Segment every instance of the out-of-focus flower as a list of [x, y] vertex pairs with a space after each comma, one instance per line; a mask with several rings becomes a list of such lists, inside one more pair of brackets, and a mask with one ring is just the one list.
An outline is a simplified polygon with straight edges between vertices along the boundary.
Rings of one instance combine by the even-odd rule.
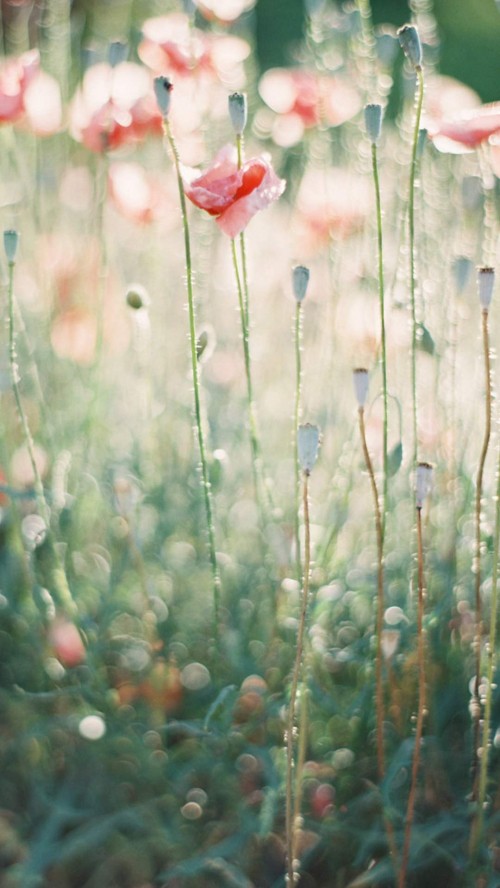
[[207, 34], [191, 26], [188, 16], [182, 13], [172, 13], [145, 20], [143, 27], [143, 38], [138, 48], [138, 54], [142, 61], [157, 74], [169, 74], [175, 78], [203, 74], [220, 79], [224, 83], [236, 88], [244, 82], [242, 64], [249, 54], [250, 48], [245, 40], [234, 36]]
[[[10, 465], [10, 474], [12, 482], [15, 486], [22, 488], [32, 487], [35, 482], [35, 478], [30, 454], [27, 445], [22, 445], [13, 453]], [[49, 458], [45, 449], [41, 446], [35, 443], [33, 447], [34, 460], [39, 474], [42, 479], [46, 476], [49, 469]]]
[[86, 651], [81, 636], [75, 624], [65, 617], [59, 616], [51, 623], [48, 633], [48, 641], [57, 659], [66, 667], [74, 667], [84, 662], [86, 658]]
[[162, 182], [158, 180], [158, 175], [149, 175], [142, 166], [136, 163], [116, 161], [109, 165], [108, 186], [110, 197], [115, 207], [125, 218], [140, 224], [146, 224], [165, 216], [172, 204]]
[[71, 360], [80, 365], [89, 366], [94, 361], [97, 336], [97, 327], [96, 320], [93, 314], [84, 308], [74, 307], [60, 313], [54, 318], [51, 331], [51, 345], [59, 358]]
[[255, 4], [255, 0], [197, 0], [196, 5], [200, 13], [208, 20], [214, 20], [222, 24], [229, 24], [235, 21], [245, 12], [253, 8]]
[[183, 176], [185, 192], [188, 198], [197, 206], [215, 217], [220, 229], [233, 238], [243, 230], [254, 215], [260, 210], [266, 208], [283, 193], [286, 183], [276, 175], [272, 167], [269, 155], [265, 154], [250, 159], [238, 170], [236, 149], [230, 144], [220, 150], [211, 166], [201, 176], [197, 169], [183, 168]]
[[500, 101], [493, 103], [452, 113], [439, 120], [428, 121], [427, 126], [430, 137], [438, 150], [453, 153], [462, 153], [473, 150], [492, 137], [500, 134]]
[[96, 64], [86, 71], [81, 86], [74, 97], [70, 109], [70, 133], [76, 140], [82, 142], [91, 150], [97, 152], [116, 149], [125, 144], [142, 140], [150, 133], [161, 134], [161, 118], [154, 95], [150, 77], [147, 71], [139, 65], [128, 62], [124, 62], [113, 68], [107, 63]]
[[279, 117], [273, 126], [272, 133], [274, 140], [285, 147], [299, 142], [305, 130], [321, 123], [331, 126], [340, 125], [357, 114], [361, 106], [359, 95], [354, 88], [338, 77], [318, 74], [306, 70], [274, 68], [266, 72], [260, 80], [259, 91], [263, 100]]
[[60, 90], [56, 80], [40, 69], [40, 57], [37, 49], [29, 51], [14, 59], [7, 60], [0, 69], [0, 122], [7, 122], [25, 125], [37, 135], [51, 135], [60, 128], [62, 120], [62, 110]]
[[370, 193], [368, 183], [358, 175], [339, 169], [324, 170], [311, 168], [304, 175], [298, 192], [295, 225], [297, 239], [303, 251], [310, 252], [322, 246], [331, 238], [344, 239], [362, 228], [370, 208]]

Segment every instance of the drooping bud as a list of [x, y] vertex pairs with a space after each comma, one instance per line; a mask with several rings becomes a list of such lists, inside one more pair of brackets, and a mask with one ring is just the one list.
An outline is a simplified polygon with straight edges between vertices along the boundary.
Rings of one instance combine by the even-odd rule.
[[416, 505], [417, 509], [421, 509], [426, 498], [430, 492], [432, 485], [432, 480], [433, 468], [429, 463], [421, 462], [417, 465], [416, 474]]
[[245, 93], [235, 92], [228, 97], [228, 106], [229, 114], [234, 131], [236, 135], [241, 136], [245, 129], [247, 121], [247, 98]]
[[371, 143], [377, 145], [380, 138], [382, 125], [382, 105], [370, 103], [365, 106], [364, 111], [365, 127], [367, 135]]
[[491, 267], [480, 267], [478, 270], [478, 288], [479, 298], [481, 306], [484, 311], [488, 310], [492, 300], [495, 278], [495, 269]]
[[309, 268], [299, 265], [292, 268], [292, 283], [294, 296], [297, 302], [301, 303], [304, 299], [306, 295], [310, 276]]
[[19, 240], [19, 235], [17, 231], [12, 229], [10, 230], [5, 230], [3, 235], [4, 239], [4, 248], [7, 259], [9, 263], [14, 263], [16, 258], [17, 251]]
[[422, 48], [418, 30], [414, 25], [406, 24], [399, 29], [397, 33], [400, 45], [408, 59], [415, 69], [420, 68], [422, 64]]
[[158, 106], [163, 119], [167, 119], [170, 108], [171, 98], [171, 93], [173, 88], [173, 84], [168, 77], [161, 75], [154, 78], [154, 86], [155, 94]]
[[298, 426], [297, 435], [298, 458], [301, 469], [308, 476], [312, 470], [318, 457], [320, 439], [320, 432], [318, 426], [308, 423]]
[[369, 384], [369, 376], [368, 371], [364, 368], [356, 368], [353, 372], [353, 377], [356, 399], [360, 408], [364, 408], [368, 394]]

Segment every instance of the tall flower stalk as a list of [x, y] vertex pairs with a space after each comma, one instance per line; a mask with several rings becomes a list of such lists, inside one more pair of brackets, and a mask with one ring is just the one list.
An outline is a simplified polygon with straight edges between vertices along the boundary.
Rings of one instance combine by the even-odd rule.
[[188, 304], [189, 334], [196, 428], [200, 458], [202, 482], [208, 537], [208, 546], [212, 575], [215, 627], [216, 638], [219, 634], [221, 585], [216, 555], [212, 497], [202, 420], [197, 348], [196, 319], [193, 286], [193, 277], [190, 234], [184, 190], [180, 167], [180, 159], [168, 118], [172, 85], [167, 77], [161, 76], [155, 78], [155, 91], [158, 104], [163, 120], [163, 130], [171, 151], [177, 180], [183, 230], [186, 268], [186, 284]]
[[[295, 876], [298, 871], [298, 862], [296, 858], [296, 845], [297, 823], [300, 812], [294, 802], [294, 782], [296, 798], [301, 796], [299, 787], [301, 775], [298, 769], [294, 780], [296, 714], [297, 692], [302, 669], [305, 631], [309, 591], [311, 560], [311, 547], [309, 505], [309, 477], [317, 458], [319, 446], [319, 428], [308, 423], [300, 426], [297, 431], [298, 445], [298, 456], [303, 477], [302, 494], [305, 532], [304, 553], [304, 564], [300, 614], [299, 619], [288, 709], [286, 735], [286, 838], [287, 884], [290, 888], [295, 884]], [[304, 732], [306, 725], [306, 719], [300, 718], [299, 732]], [[303, 738], [299, 735], [298, 740], [299, 750], [303, 749]]]
[[475, 581], [475, 635], [474, 639], [475, 673], [472, 710], [473, 714], [472, 789], [472, 797], [477, 801], [478, 787], [477, 783], [478, 769], [478, 750], [480, 735], [480, 718], [481, 714], [480, 693], [482, 644], [483, 634], [481, 584], [481, 505], [483, 486], [484, 470], [490, 442], [492, 422], [492, 398], [491, 361], [489, 337], [489, 309], [492, 299], [494, 283], [494, 269], [487, 267], [478, 268], [478, 282], [479, 298], [482, 311], [482, 330], [485, 380], [485, 421], [483, 441], [479, 462], [476, 483], [475, 512], [475, 546], [474, 559]]
[[422, 508], [430, 489], [432, 478], [432, 467], [427, 463], [419, 463], [416, 472], [416, 502], [417, 536], [418, 588], [417, 635], [418, 701], [410, 788], [407, 805], [402, 856], [397, 888], [405, 888], [410, 850], [418, 775], [420, 764], [421, 747], [426, 706], [426, 685], [425, 640], [423, 625], [425, 606], [423, 537], [422, 526]]
[[424, 80], [422, 64], [422, 49], [417, 28], [412, 25], [404, 25], [398, 32], [399, 42], [407, 58], [415, 71], [417, 79], [417, 85], [415, 97], [415, 113], [410, 169], [408, 204], [409, 244], [409, 262], [411, 333], [411, 376], [412, 398], [413, 458], [413, 464], [417, 465], [418, 455], [418, 411], [417, 388], [417, 354], [418, 330], [416, 304], [416, 258], [415, 235], [415, 185], [418, 162], [418, 151], [420, 127], [424, 94]]
[[[302, 349], [302, 304], [306, 295], [310, 274], [309, 269], [300, 265], [293, 268], [292, 277], [293, 292], [295, 299], [294, 341], [295, 349], [295, 388], [294, 411], [293, 418], [295, 431], [299, 426], [301, 415], [302, 365], [301, 355]], [[296, 567], [297, 581], [301, 583], [302, 575], [301, 545], [300, 536], [300, 467], [298, 449], [298, 438], [295, 432], [294, 440], [294, 522]]]
[[364, 415], [369, 383], [367, 370], [363, 368], [354, 370], [354, 383], [358, 406], [359, 427], [363, 453], [373, 495], [377, 545], [377, 604], [376, 627], [376, 727], [377, 749], [377, 768], [379, 780], [383, 779], [385, 771], [384, 738], [383, 732], [384, 718], [384, 697], [382, 667], [383, 662], [382, 635], [384, 611], [384, 565], [383, 542], [383, 519], [380, 504], [380, 499], [371, 457], [367, 446]]

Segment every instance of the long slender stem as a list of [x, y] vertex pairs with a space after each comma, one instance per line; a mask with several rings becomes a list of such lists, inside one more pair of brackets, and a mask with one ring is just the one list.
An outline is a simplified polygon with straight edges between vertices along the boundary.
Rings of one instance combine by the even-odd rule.
[[416, 270], [415, 247], [415, 184], [417, 168], [417, 151], [424, 92], [424, 81], [422, 67], [418, 66], [416, 70], [418, 84], [416, 96], [416, 110], [413, 137], [409, 187], [409, 203], [408, 207], [409, 221], [410, 297], [411, 319], [412, 330], [411, 359], [412, 401], [413, 449], [413, 464], [416, 465], [418, 460], [418, 412], [417, 389], [417, 338], [418, 330], [416, 310]]
[[196, 326], [190, 235], [185, 197], [180, 167], [180, 159], [168, 120], [164, 119], [164, 131], [171, 149], [177, 180], [183, 228], [186, 269], [186, 283], [188, 303], [189, 332], [196, 426], [200, 458], [203, 490], [207, 525], [209, 554], [212, 572], [216, 639], [219, 635], [221, 584], [216, 555], [212, 499], [202, 421], [199, 376], [198, 368]]
[[410, 789], [407, 805], [404, 839], [401, 867], [399, 873], [398, 888], [405, 888], [409, 857], [412, 827], [413, 823], [417, 781], [420, 762], [420, 757], [426, 701], [425, 641], [423, 627], [424, 605], [425, 601], [424, 588], [424, 575], [423, 552], [421, 507], [417, 505], [417, 536], [418, 558], [418, 605], [417, 628], [418, 647], [417, 651], [418, 665], [418, 706]]
[[[295, 326], [295, 361], [296, 367], [295, 390], [294, 419], [294, 430], [298, 429], [301, 413], [301, 399], [302, 377], [301, 354], [302, 326], [302, 320], [301, 301], [296, 301]], [[301, 581], [302, 562], [301, 557], [300, 528], [299, 506], [300, 498], [300, 469], [298, 455], [298, 449], [297, 434], [295, 430], [294, 438], [294, 472], [295, 486], [294, 507], [295, 541], [296, 567], [297, 579], [300, 584]]]
[[286, 790], [286, 840], [287, 862], [287, 883], [290, 888], [294, 885], [294, 875], [296, 871], [295, 858], [295, 848], [296, 820], [293, 802], [294, 737], [297, 690], [301, 671], [307, 609], [309, 593], [309, 581], [311, 558], [311, 550], [308, 485], [309, 474], [306, 470], [303, 475], [303, 500], [305, 535], [304, 556], [304, 576], [303, 580], [301, 610], [298, 628], [295, 657], [288, 710], [286, 743], [287, 751]]
[[380, 500], [371, 458], [367, 447], [364, 417], [364, 407], [359, 407], [359, 425], [364, 457], [371, 484], [373, 495], [377, 542], [377, 600], [376, 641], [377, 645], [376, 656], [376, 701], [377, 765], [379, 780], [383, 779], [385, 771], [384, 740], [383, 732], [384, 714], [384, 703], [382, 665], [383, 660], [382, 641], [382, 635], [384, 608], [384, 568], [383, 545], [383, 523], [380, 506]]
[[486, 393], [485, 404], [485, 425], [483, 443], [479, 463], [476, 484], [475, 515], [475, 635], [474, 643], [475, 661], [474, 699], [476, 704], [473, 722], [472, 779], [472, 798], [477, 800], [478, 749], [480, 733], [480, 712], [479, 689], [481, 674], [481, 652], [483, 631], [482, 620], [481, 579], [481, 501], [482, 497], [484, 469], [490, 441], [491, 433], [492, 403], [491, 376], [491, 366], [489, 340], [488, 309], [482, 309], [482, 326]]
[[385, 528], [387, 512], [388, 478], [388, 404], [387, 371], [386, 335], [385, 316], [385, 291], [384, 282], [383, 249], [382, 214], [376, 143], [372, 143], [372, 164], [376, 206], [377, 230], [378, 277], [381, 335], [382, 392], [383, 406], [383, 479], [382, 502], [382, 546], [385, 535]]

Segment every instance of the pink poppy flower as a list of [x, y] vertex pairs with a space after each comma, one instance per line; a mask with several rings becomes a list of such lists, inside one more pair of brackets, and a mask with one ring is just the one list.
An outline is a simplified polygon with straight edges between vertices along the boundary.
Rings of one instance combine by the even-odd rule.
[[197, 7], [200, 13], [208, 20], [214, 20], [221, 24], [229, 24], [235, 21], [245, 12], [252, 8], [255, 4], [255, 0], [197, 0]]
[[48, 634], [49, 643], [57, 659], [66, 667], [74, 667], [79, 665], [86, 660], [86, 651], [82, 639], [78, 630], [74, 623], [64, 616], [57, 616], [50, 626]]
[[7, 60], [0, 70], [0, 122], [16, 122], [24, 113], [24, 95], [27, 87], [39, 71], [40, 59], [38, 50], [31, 50], [14, 59]]
[[500, 133], [500, 101], [493, 103], [462, 111], [448, 116], [439, 121], [430, 121], [429, 126], [429, 134], [436, 147], [441, 151], [453, 153], [461, 153], [473, 150], [493, 136]]
[[142, 61], [157, 74], [171, 74], [178, 77], [197, 75], [206, 75], [236, 88], [244, 82], [243, 62], [248, 56], [251, 50], [246, 40], [234, 36], [208, 34], [192, 27], [188, 17], [180, 12], [166, 15], [152, 18], [145, 21], [142, 28], [144, 37], [138, 48], [138, 54]]
[[272, 167], [269, 155], [265, 154], [252, 158], [243, 164], [242, 168], [238, 170], [236, 150], [233, 146], [228, 145], [220, 150], [211, 166], [201, 176], [198, 170], [183, 168], [184, 189], [187, 196], [195, 205], [216, 217], [216, 221], [222, 231], [233, 238], [243, 230], [253, 216], [279, 198], [285, 189], [286, 183], [276, 175]]
[[94, 65], [86, 71], [82, 84], [73, 99], [70, 111], [70, 131], [73, 138], [83, 143], [91, 150], [97, 152], [116, 149], [125, 144], [141, 141], [149, 134], [161, 134], [162, 128], [161, 118], [153, 92], [150, 75], [138, 64], [124, 62], [113, 68], [108, 64], [102, 63]]
[[138, 224], [147, 224], [162, 218], [171, 213], [177, 220], [177, 209], [174, 210], [174, 202], [163, 182], [158, 180], [158, 174], [149, 175], [140, 164], [128, 162], [114, 162], [109, 166], [108, 185], [109, 195], [116, 209], [126, 218]]
[[302, 138], [304, 130], [315, 126], [322, 122], [330, 126], [340, 125], [357, 114], [361, 106], [361, 100], [355, 89], [340, 78], [298, 69], [285, 69], [275, 68], [266, 72], [260, 80], [259, 91], [263, 100], [279, 117], [272, 131], [273, 139], [284, 147], [297, 143]]

